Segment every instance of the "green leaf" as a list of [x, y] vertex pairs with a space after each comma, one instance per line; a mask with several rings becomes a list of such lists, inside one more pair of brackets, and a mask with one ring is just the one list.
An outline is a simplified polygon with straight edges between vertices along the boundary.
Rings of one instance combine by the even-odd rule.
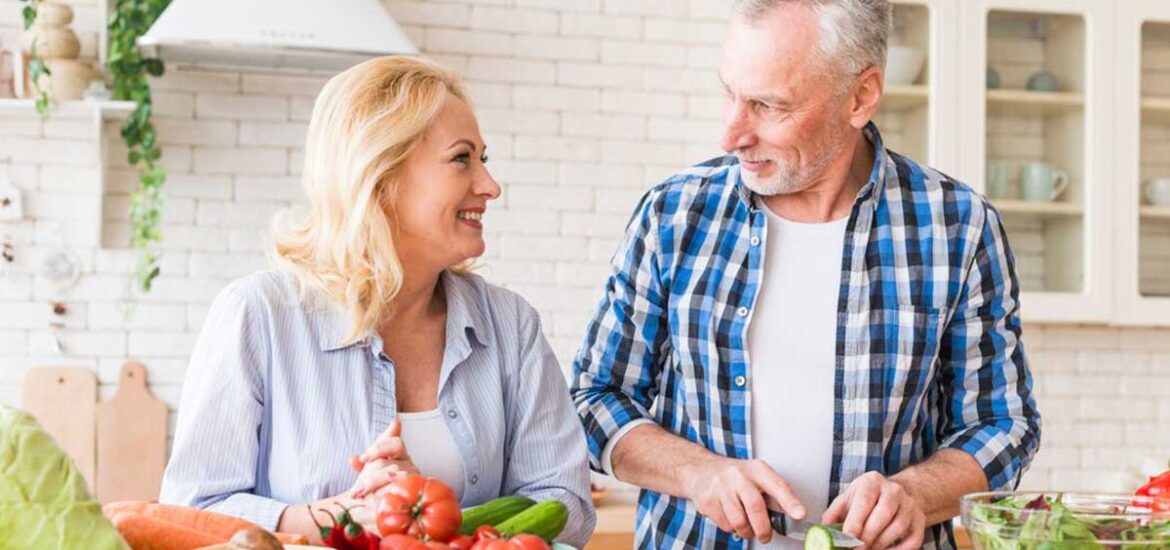
[[35, 109], [44, 119], [49, 117], [51, 104], [48, 95], [41, 93], [36, 98], [35, 105]]
[[31, 4], [30, 4], [23, 7], [22, 11], [23, 21], [23, 29], [27, 30], [34, 24], [37, 14], [37, 9]]
[[143, 147], [148, 149], [154, 147], [156, 138], [155, 130], [152, 127], [148, 127], [142, 134], [141, 142]]
[[144, 62], [147, 73], [155, 77], [161, 77], [164, 73], [164, 65], [162, 61], [158, 59], [149, 59]]
[[142, 157], [141, 153], [137, 151], [129, 151], [127, 159], [130, 165], [134, 165], [138, 164]]

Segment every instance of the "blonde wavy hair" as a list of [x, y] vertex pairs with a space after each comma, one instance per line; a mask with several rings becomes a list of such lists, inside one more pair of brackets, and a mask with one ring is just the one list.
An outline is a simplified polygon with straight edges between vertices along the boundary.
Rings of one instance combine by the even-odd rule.
[[[402, 286], [403, 268], [395, 247], [394, 203], [403, 167], [449, 95], [470, 103], [457, 75], [433, 63], [418, 58], [383, 57], [361, 63], [332, 78], [317, 96], [307, 134], [302, 177], [309, 204], [308, 211], [291, 210], [279, 213], [273, 224], [270, 258], [275, 266], [291, 273], [299, 282], [303, 295], [312, 290], [342, 306], [353, 322], [346, 342], [359, 341], [391, 314], [390, 304]], [[465, 264], [451, 268], [459, 273], [468, 270]]]

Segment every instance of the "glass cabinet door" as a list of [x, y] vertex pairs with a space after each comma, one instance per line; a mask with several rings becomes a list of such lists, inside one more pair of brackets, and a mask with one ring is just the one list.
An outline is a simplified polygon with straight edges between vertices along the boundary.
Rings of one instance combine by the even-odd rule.
[[1090, 30], [1099, 18], [1094, 2], [1050, 2], [1042, 0], [974, 0], [963, 3], [973, 40], [963, 40], [964, 99], [961, 109], [966, 122], [960, 139], [973, 142], [964, 147], [964, 176], [987, 196], [1002, 215], [1015, 256], [1022, 292], [1022, 313], [1026, 321], [1105, 321], [1110, 314], [1109, 267], [1102, 259], [1107, 250], [1107, 235], [1090, 230], [1103, 224], [1108, 216], [1100, 171], [1108, 158], [1101, 150], [1101, 111], [1107, 107], [1097, 41], [1090, 40]]

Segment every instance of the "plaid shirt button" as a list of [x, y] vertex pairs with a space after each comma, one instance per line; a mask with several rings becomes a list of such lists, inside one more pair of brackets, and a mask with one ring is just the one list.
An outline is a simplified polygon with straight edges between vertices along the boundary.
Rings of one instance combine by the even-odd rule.
[[743, 375], [735, 377], [734, 382], [736, 386], [743, 387], [746, 383], [746, 379]]
[[761, 241], [759, 237], [757, 236], [752, 236], [750, 240], [751, 247], [752, 246], [759, 246], [759, 245]]
[[747, 307], [742, 307], [738, 308], [737, 313], [740, 317], [744, 317], [748, 315], [748, 311], [749, 311]]

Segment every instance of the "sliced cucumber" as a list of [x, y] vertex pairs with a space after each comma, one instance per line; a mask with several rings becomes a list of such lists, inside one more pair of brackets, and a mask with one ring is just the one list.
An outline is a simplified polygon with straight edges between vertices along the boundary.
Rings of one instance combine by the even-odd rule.
[[831, 532], [824, 526], [816, 525], [809, 528], [805, 534], [804, 545], [804, 550], [833, 550], [834, 546]]

